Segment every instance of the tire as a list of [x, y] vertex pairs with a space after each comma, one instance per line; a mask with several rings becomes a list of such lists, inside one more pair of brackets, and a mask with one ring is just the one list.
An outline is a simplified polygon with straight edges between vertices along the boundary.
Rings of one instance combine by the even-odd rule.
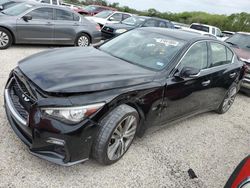
[[2, 50], [6, 49], [10, 47], [13, 41], [13, 38], [10, 32], [7, 30], [3, 28], [0, 28], [0, 50]]
[[229, 89], [226, 94], [222, 102], [219, 107], [216, 111], [218, 114], [223, 114], [227, 112], [230, 108], [234, 102], [236, 96], [238, 91], [238, 87], [237, 84], [234, 83]]
[[77, 46], [82, 47], [86, 47], [90, 45], [91, 41], [90, 42], [90, 37], [86, 34], [85, 33], [81, 33], [77, 38], [75, 44]]
[[[93, 158], [97, 160], [100, 164], [109, 165], [114, 163], [121, 159], [123, 155], [127, 152], [134, 139], [139, 122], [139, 116], [137, 111], [133, 108], [127, 105], [120, 105], [101, 121], [98, 133], [96, 138], [93, 144], [92, 150], [92, 154]], [[128, 128], [126, 132], [126, 126], [126, 125], [130, 125]]]

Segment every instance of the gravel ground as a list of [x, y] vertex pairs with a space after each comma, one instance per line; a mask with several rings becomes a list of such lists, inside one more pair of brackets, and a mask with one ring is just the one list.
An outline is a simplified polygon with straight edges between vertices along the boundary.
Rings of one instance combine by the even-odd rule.
[[[92, 160], [85, 163], [69, 167], [63, 167], [47, 162], [29, 154], [27, 147], [22, 143], [14, 133], [6, 119], [3, 107], [3, 90], [10, 70], [16, 66], [18, 61], [25, 57], [40, 51], [48, 49], [46, 46], [41, 47], [35, 46], [15, 46], [7, 50], [0, 52], [0, 65], [1, 70], [0, 75], [0, 133], [0, 175], [0, 187], [31, 187], [35, 186], [42, 187], [149, 187], [186, 187], [202, 187], [215, 188], [223, 187], [232, 172], [240, 161], [249, 154], [250, 144], [250, 108], [246, 105], [250, 103], [250, 99], [242, 94], [238, 95], [234, 104], [228, 113], [220, 115], [211, 112], [199, 115], [181, 122], [155, 129], [150, 129], [142, 139], [137, 138], [125, 156], [117, 163], [111, 166], [102, 166]], [[190, 179], [187, 172], [189, 168], [193, 169], [198, 177], [197, 179]]]

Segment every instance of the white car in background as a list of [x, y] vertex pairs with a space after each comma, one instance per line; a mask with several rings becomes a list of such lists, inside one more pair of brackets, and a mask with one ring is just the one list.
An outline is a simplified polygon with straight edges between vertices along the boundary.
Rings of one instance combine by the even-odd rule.
[[187, 31], [193, 33], [199, 34], [205, 36], [209, 36], [209, 37], [217, 39], [215, 36], [203, 31], [193, 29], [189, 28], [182, 27], [180, 30]]
[[132, 14], [128, 13], [115, 11], [109, 10], [105, 11], [103, 11], [99, 13], [94, 16], [87, 16], [84, 18], [88, 18], [86, 19], [91, 20], [97, 23], [102, 27], [107, 24], [119, 23], [124, 20], [132, 16]]
[[224, 41], [226, 39], [219, 28], [214, 26], [208, 25], [197, 23], [193, 23], [190, 25], [190, 29], [192, 29], [208, 33], [211, 35], [215, 36], [218, 40]]

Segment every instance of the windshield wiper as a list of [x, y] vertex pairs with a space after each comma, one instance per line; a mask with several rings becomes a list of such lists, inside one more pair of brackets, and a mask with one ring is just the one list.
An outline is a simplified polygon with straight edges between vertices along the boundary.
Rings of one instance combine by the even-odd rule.
[[227, 43], [238, 48], [240, 47], [236, 44], [228, 41], [225, 42]]

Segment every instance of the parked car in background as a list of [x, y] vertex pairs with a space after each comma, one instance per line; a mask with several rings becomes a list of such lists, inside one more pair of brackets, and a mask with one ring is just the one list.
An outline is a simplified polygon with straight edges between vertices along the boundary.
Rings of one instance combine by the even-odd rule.
[[235, 32], [229, 31], [222, 31], [222, 34], [226, 37], [230, 37], [235, 34]]
[[214, 26], [208, 25], [197, 23], [192, 23], [190, 26], [191, 29], [202, 31], [211, 34], [209, 35], [213, 35], [219, 40], [223, 41], [226, 39], [222, 37], [224, 36], [223, 35], [220, 29]]
[[103, 11], [93, 16], [84, 17], [87, 19], [95, 21], [97, 23], [102, 27], [107, 24], [118, 23], [119, 23], [124, 20], [132, 16], [132, 14], [123, 12], [114, 11], [110, 10], [106, 10], [108, 11]]
[[157, 27], [170, 28], [174, 29], [174, 25], [168, 20], [166, 20], [158, 18], [141, 16], [133, 16], [124, 20], [120, 23], [116, 24], [106, 24], [102, 29], [102, 33], [103, 39], [109, 39], [119, 35], [125, 32], [136, 28], [143, 27]]
[[37, 2], [42, 3], [54, 5], [61, 5], [61, 1], [59, 0], [36, 0]]
[[184, 28], [180, 28], [181, 30], [193, 33], [199, 34], [205, 36], [212, 37], [210, 38], [218, 39], [213, 35], [209, 34], [209, 33], [198, 30], [193, 29], [189, 28], [188, 28], [182, 27]]
[[228, 38], [225, 42], [231, 45], [237, 55], [241, 61], [245, 62], [247, 67], [248, 68], [244, 78], [241, 86], [241, 90], [250, 96], [250, 33], [244, 32], [236, 32], [232, 37]]
[[5, 10], [0, 13], [0, 49], [6, 49], [14, 43], [18, 44], [22, 43], [31, 44], [57, 44], [68, 45], [87, 46], [93, 43], [99, 42], [101, 38], [100, 26], [97, 24], [89, 21], [77, 13], [67, 8], [47, 4], [37, 3], [22, 3], [15, 6]]
[[75, 5], [62, 2], [61, 5], [69, 8], [72, 10], [73, 10], [78, 13], [82, 11], [83, 11], [83, 7]]
[[85, 7], [84, 7], [82, 11], [78, 12], [79, 14], [93, 16], [99, 13], [100, 12], [107, 10], [117, 11], [117, 9], [111, 7], [96, 5], [90, 5]]
[[10, 74], [4, 93], [6, 114], [13, 129], [18, 136], [29, 148], [32, 154], [55, 163], [68, 166], [85, 161], [92, 157], [101, 163], [107, 165], [117, 162], [127, 152], [136, 134], [142, 136], [146, 129], [154, 125], [162, 125], [208, 111], [215, 111], [220, 114], [228, 111], [232, 105], [239, 88], [239, 83], [244, 73], [243, 63], [236, 58], [234, 53], [226, 43], [206, 37], [178, 30], [158, 28], [140, 28], [125, 33], [99, 46], [84, 48], [65, 48], [49, 50], [22, 60]]

